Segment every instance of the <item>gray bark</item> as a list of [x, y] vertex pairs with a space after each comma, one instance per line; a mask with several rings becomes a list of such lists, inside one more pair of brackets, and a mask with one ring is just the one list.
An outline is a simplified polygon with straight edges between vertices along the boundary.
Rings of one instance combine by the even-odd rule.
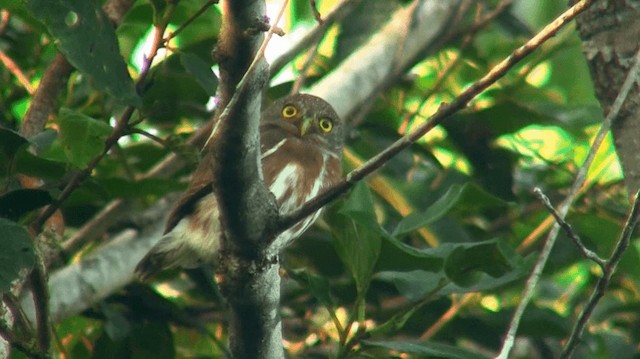
[[[588, 63], [597, 97], [605, 114], [609, 112], [633, 63], [633, 59], [640, 46], [640, 1], [634, 0], [597, 0], [591, 7], [577, 18], [578, 30], [582, 40], [583, 50]], [[631, 196], [640, 188], [640, 85], [636, 82], [629, 94], [617, 117], [613, 120], [612, 129], [616, 150], [622, 165], [627, 190]]]

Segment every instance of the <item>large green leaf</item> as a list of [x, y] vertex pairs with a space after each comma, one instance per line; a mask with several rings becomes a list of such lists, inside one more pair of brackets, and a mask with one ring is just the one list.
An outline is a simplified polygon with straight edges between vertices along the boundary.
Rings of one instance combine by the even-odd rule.
[[494, 278], [498, 278], [508, 273], [513, 270], [512, 260], [515, 259], [509, 257], [515, 254], [499, 241], [493, 240], [480, 243], [466, 244], [456, 244], [455, 248], [447, 258], [444, 267], [446, 275], [450, 279], [456, 284], [463, 287], [471, 286], [479, 282], [482, 278], [481, 274], [485, 273]]
[[328, 217], [331, 225], [335, 248], [342, 261], [351, 273], [356, 283], [358, 293], [363, 294], [368, 288], [374, 268], [379, 256], [381, 247], [382, 231], [376, 221], [371, 194], [365, 184], [359, 183], [341, 208], [330, 213]]
[[437, 273], [420, 270], [414, 270], [405, 272], [401, 271], [387, 271], [376, 273], [375, 278], [383, 281], [392, 282], [400, 294], [412, 301], [417, 301], [438, 288], [446, 278], [441, 273]]
[[435, 249], [419, 249], [405, 244], [392, 237], [386, 236], [382, 239], [381, 252], [385, 254], [379, 258], [376, 268], [377, 271], [410, 271], [419, 270], [431, 272], [437, 272], [441, 270], [444, 264], [444, 259], [447, 253], [442, 252], [441, 248]]
[[141, 102], [123, 59], [119, 52], [118, 44], [113, 25], [102, 10], [100, 1], [94, 0], [77, 1], [73, 0], [24, 0], [32, 15], [43, 23], [54, 38], [58, 47], [70, 63], [79, 70], [90, 77], [98, 88], [108, 93], [124, 104], [139, 106]]
[[394, 231], [394, 236], [399, 236], [413, 231], [417, 229], [430, 224], [441, 218], [451, 210], [458, 202], [460, 198], [464, 187], [456, 184], [451, 186], [448, 191], [425, 211], [420, 213], [413, 213], [403, 219], [397, 226]]
[[217, 78], [211, 69], [211, 65], [207, 63], [198, 56], [191, 53], [180, 53], [180, 60], [185, 69], [192, 75], [195, 80], [205, 91], [210, 96], [215, 96], [218, 83], [218, 79]]
[[104, 143], [106, 139], [113, 130], [109, 125], [77, 112], [66, 109], [61, 109], [59, 119], [60, 127], [60, 138], [65, 154], [70, 162], [75, 166], [83, 169], [92, 159], [101, 154], [104, 149]]
[[31, 240], [25, 228], [12, 221], [0, 218], [0, 293], [8, 291], [13, 280], [17, 279], [19, 274], [22, 269], [29, 268], [33, 266], [35, 259], [34, 252]]

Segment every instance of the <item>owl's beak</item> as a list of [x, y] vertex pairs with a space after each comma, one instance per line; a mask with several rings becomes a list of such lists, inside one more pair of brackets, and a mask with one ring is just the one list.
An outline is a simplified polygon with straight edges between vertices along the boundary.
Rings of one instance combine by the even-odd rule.
[[301, 136], [304, 136], [307, 132], [311, 126], [313, 119], [308, 117], [304, 117], [302, 120], [302, 123], [300, 128], [300, 132]]

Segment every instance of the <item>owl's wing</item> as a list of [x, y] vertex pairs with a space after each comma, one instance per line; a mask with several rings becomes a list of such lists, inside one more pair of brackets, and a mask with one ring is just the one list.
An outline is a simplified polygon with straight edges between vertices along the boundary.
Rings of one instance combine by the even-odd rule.
[[165, 228], [165, 234], [171, 231], [180, 221], [180, 220], [194, 212], [195, 206], [201, 198], [212, 192], [212, 157], [211, 153], [207, 151], [194, 173], [188, 188], [182, 195], [172, 210], [168, 218]]

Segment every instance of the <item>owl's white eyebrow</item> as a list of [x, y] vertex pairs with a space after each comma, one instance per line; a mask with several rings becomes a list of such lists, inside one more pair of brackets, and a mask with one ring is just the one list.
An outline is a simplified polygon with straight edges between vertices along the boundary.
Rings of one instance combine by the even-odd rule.
[[275, 152], [285, 143], [286, 139], [286, 138], [280, 141], [274, 146], [267, 151], [262, 154], [261, 156], [261, 160], [267, 157]]

